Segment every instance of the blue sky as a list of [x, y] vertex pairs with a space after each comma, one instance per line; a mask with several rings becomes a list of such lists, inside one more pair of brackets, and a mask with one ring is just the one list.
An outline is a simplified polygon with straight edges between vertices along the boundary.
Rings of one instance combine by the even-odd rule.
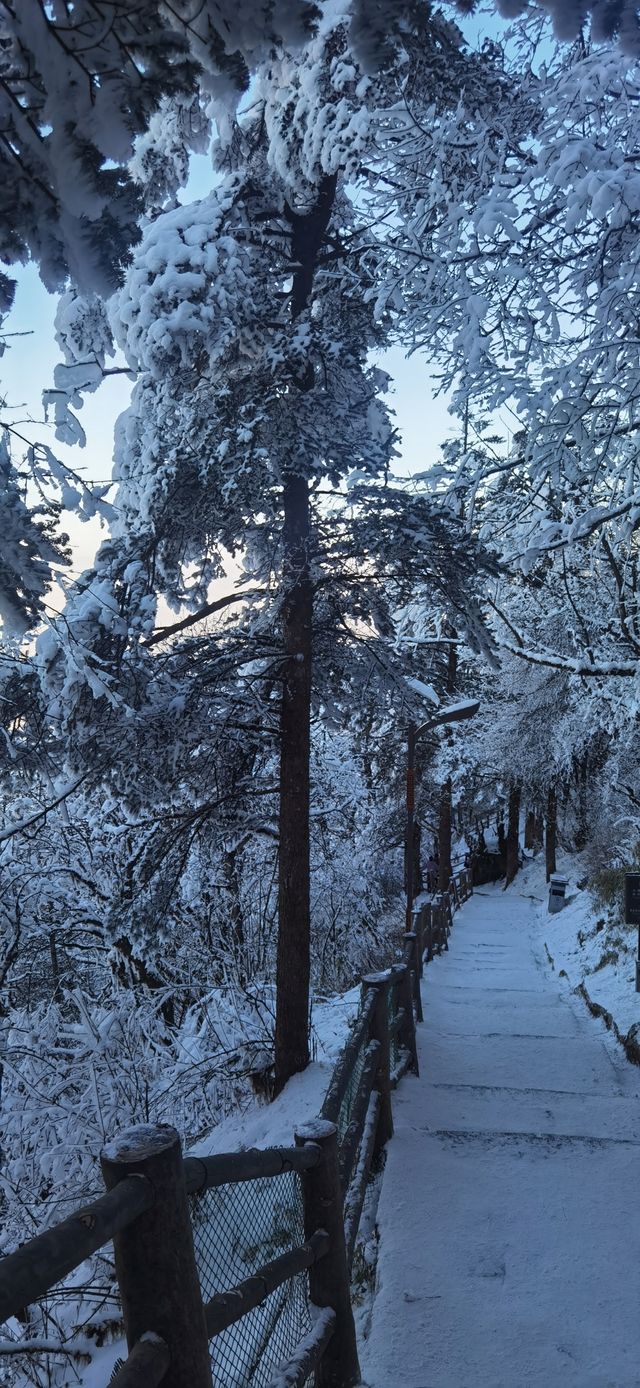
[[[71, 448], [57, 442], [51, 425], [43, 423], [42, 391], [53, 384], [53, 368], [60, 358], [53, 331], [57, 299], [45, 290], [33, 265], [19, 271], [15, 304], [6, 324], [7, 332], [25, 335], [10, 338], [10, 347], [2, 360], [2, 390], [6, 405], [1, 415], [31, 441], [46, 441], [61, 459], [89, 480], [106, 481], [111, 477], [114, 420], [127, 405], [130, 386], [125, 376], [109, 377], [95, 395], [87, 395], [80, 416], [87, 440], [85, 449]], [[438, 444], [456, 428], [448, 413], [445, 400], [433, 400], [424, 360], [416, 356], [407, 361], [397, 348], [383, 356], [380, 364], [395, 378], [392, 404], [403, 440], [401, 471], [422, 471], [437, 458]], [[64, 515], [74, 548], [74, 572], [80, 571], [90, 563], [101, 534], [97, 521], [82, 524], [75, 516]]]

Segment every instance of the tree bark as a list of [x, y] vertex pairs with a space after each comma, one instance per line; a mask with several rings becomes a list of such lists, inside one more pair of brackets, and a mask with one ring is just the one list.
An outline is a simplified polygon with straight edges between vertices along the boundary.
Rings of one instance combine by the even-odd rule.
[[227, 905], [230, 933], [230, 941], [236, 967], [238, 981], [243, 987], [247, 980], [244, 925], [240, 891], [240, 882], [238, 868], [238, 850], [234, 847], [223, 851], [222, 858], [222, 873], [227, 887]]
[[283, 613], [283, 637], [286, 662], [282, 693], [280, 739], [279, 872], [279, 923], [277, 957], [275, 1055], [275, 1088], [278, 1093], [291, 1075], [305, 1068], [309, 1061], [308, 1030], [310, 968], [310, 861], [309, 846], [311, 670], [312, 650], [312, 593], [308, 560], [310, 529], [308, 484], [302, 477], [290, 478], [284, 490], [285, 599]]
[[577, 763], [575, 771], [577, 811], [577, 824], [574, 841], [576, 850], [581, 852], [585, 847], [589, 839], [590, 821], [589, 778], [589, 760], [587, 755]]
[[[140, 985], [149, 989], [151, 993], [162, 991], [166, 988], [166, 983], [148, 967], [144, 959], [135, 953], [132, 943], [127, 936], [121, 936], [113, 941], [114, 954], [111, 961], [111, 968], [114, 975], [123, 986], [131, 988]], [[167, 1026], [172, 1027], [175, 1023], [175, 1013], [174, 1000], [171, 995], [166, 995], [160, 1006], [160, 1011]]]
[[[452, 781], [449, 776], [441, 788], [439, 811], [438, 848], [439, 852], [438, 892], [448, 891], [452, 870]], [[456, 692], [458, 658], [455, 638], [457, 634], [454, 628], [450, 628], [448, 633], [453, 638], [449, 646], [447, 661], [446, 692], [449, 697]], [[446, 732], [444, 736], [451, 736]]]
[[506, 871], [505, 888], [513, 881], [517, 873], [519, 865], [519, 831], [521, 790], [519, 784], [513, 784], [509, 790], [508, 813], [508, 823], [506, 839]]
[[526, 816], [525, 824], [524, 845], [526, 849], [533, 850], [536, 842], [536, 815], [534, 810], [528, 809]]
[[549, 882], [551, 874], [556, 872], [556, 847], [557, 825], [557, 798], [555, 788], [551, 785], [548, 790], [545, 843], [546, 879]]
[[438, 892], [447, 891], [452, 873], [451, 849], [452, 837], [451, 827], [452, 809], [452, 785], [451, 778], [448, 778], [441, 787], [439, 807], [438, 842], [439, 857], [438, 878]]
[[[274, 1094], [278, 1094], [290, 1077], [307, 1066], [309, 1059], [310, 911], [310, 747], [313, 592], [310, 571], [311, 520], [307, 471], [310, 460], [291, 460], [283, 475], [283, 576], [282, 633], [284, 660], [280, 729], [280, 766], [278, 916], [279, 920], [277, 953]], [[324, 178], [312, 209], [304, 214], [285, 209], [291, 228], [291, 260], [295, 267], [291, 297], [291, 314], [293, 321], [307, 308], [312, 295], [314, 275], [334, 205], [337, 176]], [[310, 360], [296, 385], [302, 393], [314, 389], [314, 367]], [[296, 409], [293, 393], [289, 407]]]

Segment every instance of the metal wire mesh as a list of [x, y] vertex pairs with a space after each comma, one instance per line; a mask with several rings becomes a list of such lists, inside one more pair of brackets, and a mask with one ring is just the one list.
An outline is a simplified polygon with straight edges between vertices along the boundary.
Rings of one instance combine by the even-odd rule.
[[336, 1122], [338, 1147], [341, 1147], [345, 1134], [351, 1120], [353, 1109], [359, 1090], [365, 1064], [367, 1048], [369, 1038], [366, 1030], [362, 1037], [360, 1045], [356, 1055], [351, 1075], [341, 1102]]
[[[193, 1236], [202, 1293], [205, 1302], [257, 1272], [261, 1266], [305, 1241], [300, 1177], [297, 1173], [289, 1172], [273, 1177], [219, 1186], [191, 1196]], [[291, 1278], [233, 1326], [215, 1336], [210, 1343], [214, 1382], [221, 1388], [266, 1388], [278, 1365], [290, 1358], [311, 1327], [307, 1273]]]
[[[390, 1037], [390, 1071], [392, 1076], [396, 1072], [400, 1059], [400, 1049], [398, 1033], [393, 1031]], [[398, 991], [396, 986], [392, 983], [388, 989], [388, 1012], [390, 1024], [394, 1021], [398, 1010]]]

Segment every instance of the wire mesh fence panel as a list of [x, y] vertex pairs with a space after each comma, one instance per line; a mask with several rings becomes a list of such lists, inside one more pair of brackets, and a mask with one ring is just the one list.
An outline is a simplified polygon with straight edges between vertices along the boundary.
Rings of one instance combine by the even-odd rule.
[[368, 1035], [364, 1033], [355, 1058], [351, 1075], [341, 1102], [336, 1122], [338, 1147], [341, 1147], [347, 1129], [351, 1121], [354, 1106], [362, 1078], [366, 1059], [368, 1040]]
[[[286, 1172], [278, 1176], [224, 1185], [197, 1193], [190, 1198], [195, 1252], [204, 1302], [258, 1272], [262, 1266], [305, 1241], [301, 1185], [298, 1173]], [[271, 1293], [261, 1304], [210, 1341], [214, 1382], [224, 1388], [266, 1388], [276, 1368], [290, 1357], [311, 1328], [307, 1273], [298, 1274]]]
[[393, 1031], [392, 1025], [397, 1015], [398, 1009], [398, 998], [397, 987], [392, 983], [388, 990], [388, 1013], [390, 1029], [390, 1071], [392, 1075], [396, 1072], [400, 1059], [400, 1045], [397, 1031]]

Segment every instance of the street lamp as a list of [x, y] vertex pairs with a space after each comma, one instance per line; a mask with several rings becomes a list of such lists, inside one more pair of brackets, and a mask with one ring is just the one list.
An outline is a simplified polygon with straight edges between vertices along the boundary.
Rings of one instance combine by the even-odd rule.
[[409, 726], [407, 744], [408, 749], [406, 791], [406, 930], [410, 931], [412, 927], [414, 869], [415, 754], [416, 741], [426, 732], [437, 726], [455, 723], [473, 717], [480, 708], [480, 700], [464, 700], [454, 704], [437, 710], [432, 716], [419, 726], [412, 722]]

